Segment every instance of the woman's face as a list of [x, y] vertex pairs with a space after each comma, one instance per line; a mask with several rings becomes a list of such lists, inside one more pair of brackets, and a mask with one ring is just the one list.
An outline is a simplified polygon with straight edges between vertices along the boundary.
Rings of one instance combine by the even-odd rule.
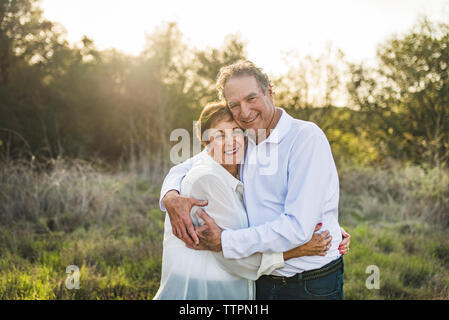
[[239, 164], [243, 161], [245, 141], [244, 132], [235, 121], [224, 120], [222, 121], [218, 121], [212, 125], [212, 127], [209, 132], [210, 142], [207, 147], [211, 156], [219, 163], [223, 165], [235, 165]]

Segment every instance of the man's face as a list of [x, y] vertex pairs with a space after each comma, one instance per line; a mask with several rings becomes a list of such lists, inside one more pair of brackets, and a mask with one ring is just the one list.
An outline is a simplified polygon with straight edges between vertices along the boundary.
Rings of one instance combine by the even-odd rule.
[[227, 82], [224, 89], [224, 96], [236, 122], [241, 127], [246, 130], [251, 129], [255, 130], [255, 134], [260, 129], [266, 129], [270, 124], [275, 108], [274, 106], [271, 88], [268, 88], [265, 95], [259, 86], [254, 76], [239, 76], [229, 79]]

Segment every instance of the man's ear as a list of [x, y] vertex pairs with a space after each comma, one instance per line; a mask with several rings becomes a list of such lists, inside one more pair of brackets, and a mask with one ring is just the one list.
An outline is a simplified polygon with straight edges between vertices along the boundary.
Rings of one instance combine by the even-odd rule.
[[267, 94], [269, 98], [273, 101], [273, 91], [271, 83], [269, 83], [267, 90]]

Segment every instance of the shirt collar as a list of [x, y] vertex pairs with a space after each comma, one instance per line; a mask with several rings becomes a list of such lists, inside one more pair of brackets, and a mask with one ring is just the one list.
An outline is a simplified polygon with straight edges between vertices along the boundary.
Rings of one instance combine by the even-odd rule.
[[207, 165], [213, 168], [214, 172], [215, 172], [220, 175], [233, 190], [236, 191], [239, 185], [243, 186], [242, 182], [236, 178], [230, 173], [220, 164], [213, 159], [207, 152], [205, 149], [201, 154], [201, 161]]
[[[291, 120], [293, 119], [283, 108], [279, 108], [282, 112], [282, 114], [278, 122], [275, 127], [272, 131], [268, 138], [264, 140], [259, 143], [270, 143], [279, 144], [280, 142], [286, 135], [290, 129], [291, 125]], [[251, 140], [255, 145], [255, 142], [253, 138], [249, 136], [248, 135], [248, 140]]]

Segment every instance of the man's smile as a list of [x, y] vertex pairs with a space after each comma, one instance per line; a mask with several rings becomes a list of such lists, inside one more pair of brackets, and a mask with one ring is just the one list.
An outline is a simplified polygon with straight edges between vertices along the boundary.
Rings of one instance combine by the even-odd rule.
[[248, 120], [245, 120], [241, 119], [241, 121], [242, 123], [246, 123], [247, 124], [252, 122], [258, 118], [260, 114], [259, 113], [257, 114], [252, 118]]

